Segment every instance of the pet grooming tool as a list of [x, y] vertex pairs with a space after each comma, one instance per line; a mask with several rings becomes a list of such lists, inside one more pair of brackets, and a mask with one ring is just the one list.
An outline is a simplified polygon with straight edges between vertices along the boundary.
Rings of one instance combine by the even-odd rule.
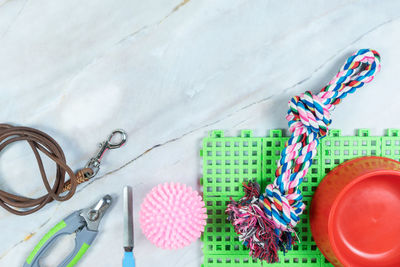
[[183, 184], [165, 183], [166, 184], [156, 186], [147, 195], [141, 206], [140, 215], [140, 224], [145, 236], [154, 244], [159, 247], [165, 249], [174, 249], [181, 248], [188, 245], [192, 242], [199, 238], [204, 229], [207, 217], [205, 205], [200, 195], [190, 187]]
[[[67, 164], [63, 151], [57, 142], [51, 137], [45, 133], [36, 129], [27, 127], [13, 126], [6, 124], [0, 124], [0, 152], [12, 143], [20, 141], [26, 141], [30, 146], [36, 158], [41, 176], [47, 193], [35, 199], [16, 195], [0, 190], [0, 205], [8, 211], [17, 215], [27, 215], [37, 211], [54, 200], [61, 201], [65, 201], [71, 198], [74, 194], [78, 185], [91, 179], [98, 173], [100, 165], [100, 161], [107, 150], [121, 147], [126, 142], [127, 136], [126, 132], [119, 129], [112, 132], [106, 140], [100, 144], [100, 148], [95, 157], [91, 158], [83, 169], [81, 169], [75, 174]], [[41, 152], [56, 163], [56, 172], [54, 184], [50, 186], [45, 170], [41, 156]], [[66, 181], [65, 173], [69, 174], [69, 180]], [[116, 142], [111, 141], [119, 137], [120, 140]]]
[[91, 207], [81, 210], [75, 211], [56, 225], [40, 240], [31, 253], [22, 267], [39, 267], [39, 260], [61, 235], [76, 233], [74, 250], [66, 257], [58, 267], [72, 267], [79, 261], [96, 237], [98, 233], [98, 226], [104, 214], [111, 204], [112, 200], [111, 195], [106, 195]]
[[124, 235], [123, 240], [124, 250], [123, 267], [135, 267], [135, 261], [133, 253], [134, 243], [134, 232], [133, 219], [132, 196], [132, 188], [128, 186], [125, 186], [123, 192], [123, 201], [124, 201], [123, 205], [124, 227]]

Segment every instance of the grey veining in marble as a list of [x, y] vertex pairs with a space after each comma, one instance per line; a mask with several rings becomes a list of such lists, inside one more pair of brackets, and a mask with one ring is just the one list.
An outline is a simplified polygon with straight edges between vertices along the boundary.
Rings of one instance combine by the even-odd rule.
[[[400, 127], [398, 82], [400, 55], [398, 45], [400, 38], [399, 1], [329, 1], [161, 0], [141, 1], [114, 0], [60, 1], [0, 0], [0, 116], [2, 122], [37, 127], [53, 136], [64, 149], [68, 163], [75, 169], [81, 168], [97, 149], [96, 145], [115, 128], [124, 128], [130, 136], [125, 147], [106, 153], [98, 178], [80, 187], [77, 193], [69, 202], [52, 203], [37, 213], [26, 217], [18, 217], [0, 210], [0, 266], [20, 266], [38, 241], [52, 226], [72, 211], [90, 204], [107, 192], [118, 198], [115, 205], [104, 218], [98, 238], [78, 266], [120, 266], [122, 259], [122, 189], [125, 184], [133, 186], [136, 230], [135, 251], [138, 266], [198, 266], [202, 263], [201, 241], [178, 251], [165, 251], [154, 247], [142, 234], [138, 222], [139, 206], [146, 193], [156, 184], [167, 181], [183, 182], [198, 189], [201, 170], [199, 152], [201, 139], [211, 129], [225, 129], [228, 135], [236, 135], [240, 129], [253, 129], [256, 136], [265, 135], [269, 129], [286, 128], [285, 114], [288, 99], [306, 90], [316, 92], [327, 83], [347, 57], [359, 48], [374, 48], [382, 55], [382, 70], [375, 80], [344, 101], [334, 112], [332, 127], [342, 129], [344, 133], [352, 134], [354, 128], [370, 128], [374, 134], [382, 134], [385, 128]], [[0, 187], [5, 190], [30, 196], [38, 196], [44, 192], [34, 157], [27, 145], [20, 143], [0, 154]], [[54, 266], [73, 245], [73, 238], [65, 238], [43, 262], [42, 266]], [[46, 161], [50, 174], [55, 166]]]

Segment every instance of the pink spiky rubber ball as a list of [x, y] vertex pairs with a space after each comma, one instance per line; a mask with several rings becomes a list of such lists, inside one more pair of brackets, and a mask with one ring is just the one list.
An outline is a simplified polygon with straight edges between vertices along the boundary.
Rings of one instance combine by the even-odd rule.
[[200, 237], [206, 223], [207, 215], [205, 205], [200, 195], [190, 187], [179, 183], [165, 183], [154, 187], [146, 196], [141, 206], [139, 216], [140, 224], [143, 232], [147, 239], [157, 246], [164, 249], [176, 249], [184, 247], [188, 245]]

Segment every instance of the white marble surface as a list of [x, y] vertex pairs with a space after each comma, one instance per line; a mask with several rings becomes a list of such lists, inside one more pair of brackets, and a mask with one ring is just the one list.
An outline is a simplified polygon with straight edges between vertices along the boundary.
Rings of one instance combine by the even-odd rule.
[[[382, 71], [375, 81], [345, 100], [333, 114], [333, 126], [351, 135], [354, 128], [371, 128], [374, 134], [382, 134], [388, 127], [400, 127], [398, 82], [400, 55], [398, 46], [400, 39], [399, 1], [311, 1], [254, 1], [172, 0], [130, 1], [116, 0], [58, 1], [0, 0], [0, 116], [2, 122], [36, 127], [51, 134], [63, 146], [69, 165], [76, 169], [81, 168], [96, 150], [96, 145], [115, 128], [124, 128], [130, 136], [125, 147], [106, 154], [97, 180], [79, 187], [79, 192], [68, 202], [52, 203], [32, 216], [18, 217], [0, 209], [0, 266], [11, 267], [21, 265], [40, 238], [57, 222], [72, 211], [88, 205], [107, 192], [119, 198], [101, 223], [101, 233], [78, 266], [120, 266], [122, 257], [122, 189], [125, 184], [134, 186], [137, 266], [198, 266], [202, 263], [201, 241], [178, 251], [166, 251], [156, 248], [144, 238], [138, 224], [138, 208], [145, 194], [159, 182], [179, 181], [199, 189], [198, 181], [201, 176], [199, 151], [202, 137], [211, 129], [222, 129], [235, 136], [240, 129], [253, 129], [256, 136], [265, 135], [270, 128], [286, 128], [285, 114], [289, 97], [307, 90], [318, 91], [336, 72], [346, 57], [359, 48], [369, 47], [378, 50], [382, 57]], [[0, 188], [6, 190], [36, 197], [44, 191], [37, 167], [26, 144], [18, 144], [0, 154]], [[54, 266], [73, 244], [73, 239], [67, 237], [45, 260], [41, 266]], [[55, 167], [49, 163], [49, 173]]]

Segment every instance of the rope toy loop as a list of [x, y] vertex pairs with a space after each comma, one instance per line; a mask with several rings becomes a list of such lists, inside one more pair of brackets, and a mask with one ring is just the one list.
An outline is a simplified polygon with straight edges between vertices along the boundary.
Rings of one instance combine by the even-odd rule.
[[316, 96], [309, 91], [292, 98], [288, 104], [289, 108], [286, 117], [291, 135], [281, 153], [280, 159], [277, 163], [274, 182], [268, 185], [264, 193], [260, 195], [260, 186], [254, 182], [243, 184], [245, 195], [237, 202], [232, 199], [226, 210], [228, 217], [240, 239], [250, 250], [250, 255], [255, 259], [260, 259], [272, 263], [279, 261], [278, 252], [279, 250], [285, 253], [292, 248], [298, 238], [293, 228], [297, 225], [306, 206], [302, 201], [303, 198], [299, 187], [307, 173], [317, 152], [317, 148], [321, 138], [325, 137], [328, 133], [328, 129], [331, 123], [331, 113], [337, 105], [349, 94], [353, 93], [365, 84], [371, 82], [381, 68], [380, 56], [375, 50], [361, 49], [348, 58], [335, 76]]

